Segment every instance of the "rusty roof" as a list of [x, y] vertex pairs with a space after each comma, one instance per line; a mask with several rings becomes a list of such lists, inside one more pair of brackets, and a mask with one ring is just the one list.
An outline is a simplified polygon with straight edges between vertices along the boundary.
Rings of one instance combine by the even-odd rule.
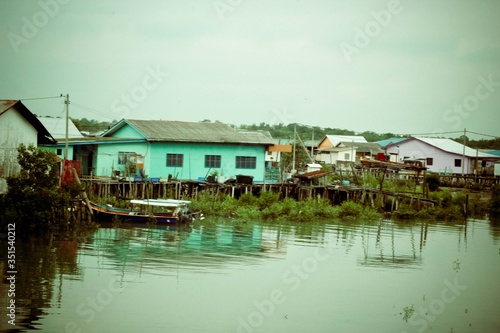
[[20, 100], [0, 100], [0, 115], [2, 114], [16, 104]]

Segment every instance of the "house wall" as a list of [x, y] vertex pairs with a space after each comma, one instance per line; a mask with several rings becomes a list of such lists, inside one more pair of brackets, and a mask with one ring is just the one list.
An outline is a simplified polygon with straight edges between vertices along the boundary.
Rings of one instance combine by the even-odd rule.
[[[395, 146], [390, 147], [387, 149], [387, 153], [398, 154], [398, 161], [402, 161], [405, 157], [416, 158], [433, 158], [433, 165], [426, 165], [431, 172], [444, 173], [449, 173], [462, 174], [462, 166], [455, 167], [455, 159], [462, 159], [462, 155], [446, 152], [418, 140], [410, 140], [399, 144], [399, 149]], [[464, 173], [472, 173], [472, 158], [466, 156], [464, 163]]]
[[14, 106], [0, 115], [0, 177], [7, 177], [15, 175], [20, 171], [20, 167], [17, 161], [17, 149], [20, 144], [30, 145], [31, 144], [37, 146], [37, 130], [17, 111]]
[[323, 152], [316, 155], [316, 161], [322, 162], [325, 164], [337, 165], [337, 161], [340, 161], [355, 162], [356, 151], [357, 150], [348, 148], [347, 150], [328, 152]]
[[[119, 164], [118, 156], [120, 152], [135, 153], [144, 156], [144, 173], [149, 177], [167, 178], [169, 174], [176, 178], [186, 180], [196, 180], [204, 177], [216, 170], [220, 176], [231, 177], [240, 174], [253, 176], [255, 182], [264, 180], [265, 164], [265, 146], [195, 143], [176, 143], [154, 142], [152, 143], [124, 143], [100, 144], [97, 150], [97, 156], [95, 164], [95, 174], [99, 176], [111, 176], [114, 170], [125, 171], [125, 164]], [[251, 156], [256, 157], [256, 169], [236, 169], [236, 156]], [[183, 167], [166, 167], [166, 154], [183, 154]], [[211, 168], [205, 167], [205, 155], [221, 155], [221, 168]]]
[[[169, 174], [179, 179], [188, 179], [195, 180], [199, 178], [204, 178], [211, 173], [216, 170], [219, 176], [223, 176], [227, 178], [235, 176], [239, 174], [253, 176], [255, 181], [263, 181], [265, 169], [265, 146], [225, 144], [191, 143], [151, 143], [151, 154], [149, 170], [150, 177], [168, 177]], [[249, 156], [256, 157], [256, 169], [244, 169], [236, 168], [236, 156]], [[166, 167], [166, 158], [167, 154], [183, 154], [183, 167]], [[220, 168], [213, 168], [205, 167], [205, 155], [221, 155], [221, 164]]]
[[118, 170], [124, 173], [125, 169], [125, 165], [119, 161], [119, 153], [135, 153], [144, 156], [145, 171], [148, 173], [148, 166], [150, 165], [149, 161], [151, 153], [150, 148], [148, 143], [122, 143], [102, 144], [102, 143], [98, 145], [97, 150], [94, 154], [95, 158], [94, 171], [97, 176], [111, 176], [114, 170]]
[[[52, 152], [62, 159], [64, 158], [65, 149], [65, 145], [64, 142], [58, 142], [60, 143], [56, 146], [52, 146], [44, 145], [42, 148], [45, 150]], [[68, 147], [68, 159], [72, 161], [74, 154], [74, 147], [70, 145]]]
[[112, 136], [114, 137], [121, 138], [129, 138], [140, 139], [144, 139], [144, 136], [141, 134], [136, 130], [130, 126], [127, 125], [122, 127], [115, 132]]
[[330, 140], [326, 137], [319, 143], [318, 148], [318, 149], [321, 148], [332, 148], [333, 146]]

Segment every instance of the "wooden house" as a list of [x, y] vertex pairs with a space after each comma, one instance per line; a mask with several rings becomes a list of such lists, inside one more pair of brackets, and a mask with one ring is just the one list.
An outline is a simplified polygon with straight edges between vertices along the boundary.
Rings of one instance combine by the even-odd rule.
[[487, 162], [499, 161], [498, 156], [482, 152], [478, 150], [467, 147], [451, 139], [416, 137], [411, 137], [399, 142], [389, 144], [386, 148], [387, 154], [396, 156], [398, 162], [403, 162], [408, 159], [423, 161], [429, 171], [444, 174], [473, 174], [475, 170], [481, 175], [483, 165]]
[[0, 100], [0, 177], [7, 177], [16, 175], [20, 170], [17, 160], [17, 149], [20, 144], [28, 145], [32, 144], [36, 147], [41, 144], [56, 142], [54, 139], [43, 125], [33, 113], [19, 100]]
[[[212, 174], [227, 178], [243, 175], [250, 176], [256, 181], [264, 181], [266, 148], [273, 145], [272, 138], [261, 132], [240, 132], [223, 123], [150, 120], [122, 119], [98, 138], [94, 138], [92, 142], [87, 142], [87, 148], [82, 147], [82, 151], [86, 150], [92, 152], [92, 168], [96, 175], [111, 175], [115, 172], [125, 176], [148, 176], [152, 178], [171, 178], [187, 180], [201, 180]], [[83, 144], [84, 140], [78, 140], [71, 144]]]

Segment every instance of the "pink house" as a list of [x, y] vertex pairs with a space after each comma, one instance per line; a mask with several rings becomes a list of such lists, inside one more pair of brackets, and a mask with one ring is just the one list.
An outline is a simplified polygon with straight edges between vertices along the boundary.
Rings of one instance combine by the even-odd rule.
[[450, 139], [416, 137], [412, 137], [396, 143], [389, 144], [386, 148], [386, 154], [395, 155], [399, 163], [406, 159], [418, 159], [423, 160], [429, 171], [438, 173], [455, 174], [473, 174], [476, 168], [479, 175], [486, 173], [489, 168], [496, 162], [500, 162], [499, 156], [488, 154], [466, 146]]

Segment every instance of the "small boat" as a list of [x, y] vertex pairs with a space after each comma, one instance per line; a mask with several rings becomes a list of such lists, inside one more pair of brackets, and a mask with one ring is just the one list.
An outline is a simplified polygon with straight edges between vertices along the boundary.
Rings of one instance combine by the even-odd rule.
[[203, 215], [199, 212], [193, 213], [189, 207], [191, 201], [182, 200], [168, 199], [164, 200], [160, 199], [145, 199], [143, 200], [135, 199], [130, 201], [130, 209], [121, 208], [117, 208], [110, 205], [106, 205], [90, 202], [90, 206], [97, 220], [105, 221], [109, 221], [117, 217], [124, 221], [137, 222], [141, 222], [145, 223], [156, 220], [157, 223], [188, 223], [192, 221], [197, 217], [203, 220]]

